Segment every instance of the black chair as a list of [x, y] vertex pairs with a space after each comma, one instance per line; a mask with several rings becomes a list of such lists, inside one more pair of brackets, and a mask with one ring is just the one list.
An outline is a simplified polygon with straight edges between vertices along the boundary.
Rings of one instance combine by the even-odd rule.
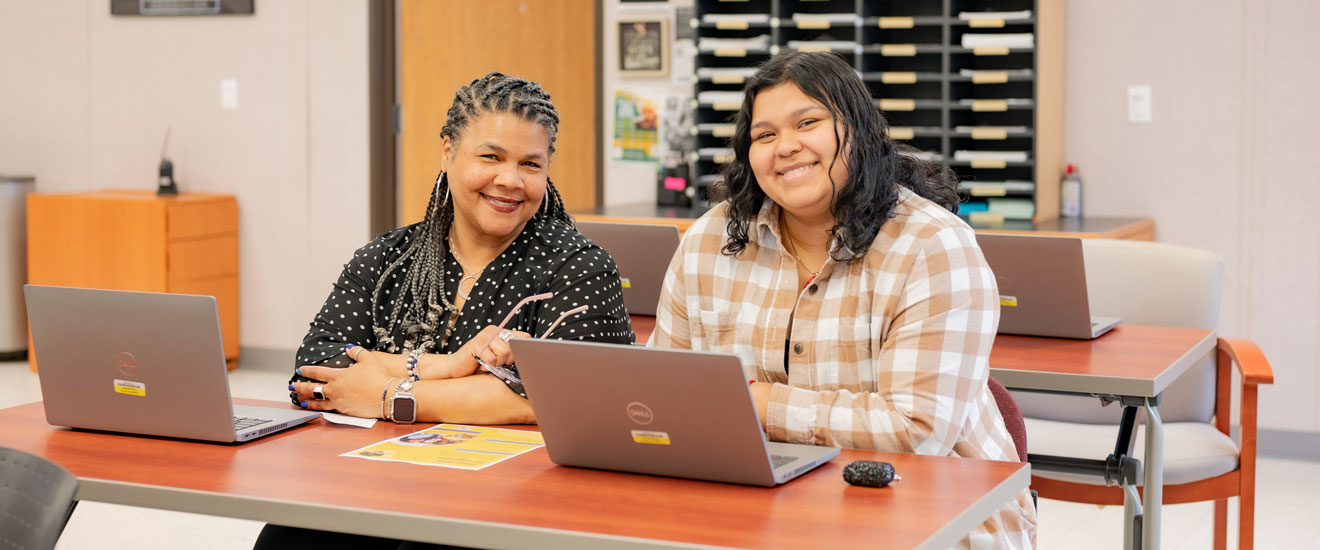
[[13, 449], [0, 447], [0, 534], [0, 549], [53, 549], [75, 507], [74, 497], [78, 487], [78, 479], [60, 466], [41, 457]]

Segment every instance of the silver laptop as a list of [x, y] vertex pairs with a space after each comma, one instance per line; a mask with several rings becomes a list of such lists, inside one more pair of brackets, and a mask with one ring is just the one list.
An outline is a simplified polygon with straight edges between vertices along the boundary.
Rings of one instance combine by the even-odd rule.
[[520, 374], [552, 461], [562, 465], [761, 486], [780, 485], [838, 456], [839, 448], [766, 442], [739, 359], [735, 355], [652, 349], [639, 346], [539, 339], [511, 339]]
[[655, 315], [663, 280], [671, 260], [679, 245], [680, 235], [676, 226], [670, 225], [578, 221], [576, 225], [579, 231], [601, 247], [612, 256], [620, 271], [624, 300], [628, 313], [639, 315]]
[[1118, 325], [1122, 320], [1114, 317], [1093, 317], [1090, 313], [1081, 238], [1046, 236], [995, 234], [977, 234], [977, 241], [998, 282], [1001, 310], [998, 333], [1082, 339], [1097, 338]]
[[291, 409], [238, 406], [232, 405], [215, 297], [203, 296], [24, 285], [25, 296], [47, 420], [50, 424], [78, 428], [224, 442], [246, 441], [317, 418], [317, 413]]

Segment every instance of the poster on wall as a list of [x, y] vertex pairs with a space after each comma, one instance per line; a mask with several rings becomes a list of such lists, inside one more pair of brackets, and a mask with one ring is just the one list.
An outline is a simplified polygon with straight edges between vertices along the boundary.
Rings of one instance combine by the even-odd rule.
[[614, 102], [614, 122], [612, 158], [618, 160], [655, 161], [661, 156], [659, 132], [662, 95], [645, 93], [640, 91], [619, 89], [615, 91]]
[[618, 22], [618, 54], [619, 64], [618, 69], [621, 76], [640, 76], [653, 77], [666, 75], [668, 71], [670, 45], [666, 37], [667, 18], [625, 19]]
[[695, 151], [697, 147], [694, 117], [694, 111], [691, 106], [694, 99], [689, 95], [680, 95], [676, 94], [665, 97], [660, 117], [661, 123], [660, 137], [663, 142], [665, 158], [664, 167], [671, 167], [684, 162], [688, 153]]

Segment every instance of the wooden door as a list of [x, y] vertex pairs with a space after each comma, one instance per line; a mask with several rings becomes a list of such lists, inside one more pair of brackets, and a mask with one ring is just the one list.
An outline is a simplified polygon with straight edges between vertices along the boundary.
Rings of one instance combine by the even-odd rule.
[[597, 28], [595, 0], [402, 0], [399, 18], [401, 103], [402, 107], [400, 225], [420, 221], [440, 166], [441, 142], [439, 135], [456, 89], [489, 72], [497, 71], [539, 82], [550, 94], [561, 118], [550, 174], [570, 210], [594, 208], [597, 188], [597, 85], [596, 54]]

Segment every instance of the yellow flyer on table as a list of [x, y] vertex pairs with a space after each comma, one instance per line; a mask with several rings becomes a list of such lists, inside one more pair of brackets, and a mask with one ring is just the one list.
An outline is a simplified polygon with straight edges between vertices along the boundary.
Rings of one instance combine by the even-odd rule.
[[415, 464], [473, 470], [478, 470], [543, 446], [544, 442], [539, 432], [508, 429], [450, 424], [441, 424], [417, 432], [383, 441], [339, 455], [374, 460], [406, 462]]

